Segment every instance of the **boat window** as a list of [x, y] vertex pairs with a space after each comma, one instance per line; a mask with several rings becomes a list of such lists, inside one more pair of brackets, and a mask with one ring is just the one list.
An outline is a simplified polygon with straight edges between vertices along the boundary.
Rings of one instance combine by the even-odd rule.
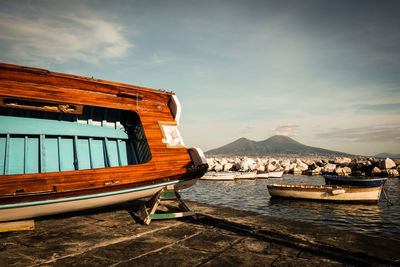
[[81, 114], [55, 113], [51, 111], [34, 110], [0, 107], [0, 175], [32, 173], [41, 173], [114, 167], [147, 163], [151, 158], [151, 152], [138, 114], [132, 111], [121, 110], [98, 107], [84, 106]]

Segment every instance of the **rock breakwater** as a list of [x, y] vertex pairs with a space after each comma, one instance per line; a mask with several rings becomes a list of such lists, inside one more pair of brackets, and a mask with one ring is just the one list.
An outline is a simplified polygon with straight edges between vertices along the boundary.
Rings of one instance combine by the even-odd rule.
[[225, 158], [209, 157], [207, 161], [209, 165], [209, 171], [223, 172], [232, 171], [264, 171], [266, 170], [271, 171], [279, 169], [283, 169], [286, 173], [290, 173], [296, 175], [310, 175], [333, 174], [343, 176], [367, 176], [390, 177], [399, 177], [400, 169], [400, 160], [395, 161], [389, 158], [384, 159], [368, 158], [357, 158], [337, 157], [330, 159], [294, 158], [296, 159], [280, 158], [277, 159], [273, 158], [230, 157]]

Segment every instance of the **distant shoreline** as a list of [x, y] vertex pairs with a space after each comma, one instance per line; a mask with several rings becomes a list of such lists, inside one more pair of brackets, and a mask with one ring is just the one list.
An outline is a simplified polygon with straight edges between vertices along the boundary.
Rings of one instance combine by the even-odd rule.
[[271, 171], [279, 169], [283, 170], [287, 173], [291, 173], [295, 175], [311, 175], [332, 174], [342, 176], [365, 176], [388, 177], [399, 177], [400, 169], [400, 160], [387, 158], [384, 159], [372, 157], [363, 157], [359, 156], [349, 157], [328, 157], [312, 155], [307, 156], [282, 154], [271, 157], [225, 156], [207, 156], [207, 162], [209, 165], [209, 171], [223, 172], [232, 171], [262, 171], [266, 170]]

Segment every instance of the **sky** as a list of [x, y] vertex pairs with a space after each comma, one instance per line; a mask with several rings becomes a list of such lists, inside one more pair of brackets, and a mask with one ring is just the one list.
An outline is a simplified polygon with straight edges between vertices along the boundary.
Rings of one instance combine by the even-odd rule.
[[222, 146], [242, 137], [257, 141], [264, 140], [276, 134], [289, 136], [303, 144], [360, 155], [372, 155], [383, 152], [400, 154], [400, 1], [340, 0], [264, 1], [244, 0], [186, 0], [56, 1], [36, 1], [2, 0], [0, 4], [0, 62], [43, 68], [54, 71], [172, 91], [177, 95], [182, 105], [182, 113], [179, 128], [186, 145], [200, 147], [205, 151]]

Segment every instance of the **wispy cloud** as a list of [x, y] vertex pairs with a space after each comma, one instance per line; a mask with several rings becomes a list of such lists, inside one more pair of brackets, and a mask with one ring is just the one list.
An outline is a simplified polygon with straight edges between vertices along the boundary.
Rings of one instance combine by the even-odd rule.
[[66, 62], [71, 60], [75, 60], [92, 63], [121, 57], [125, 55], [134, 45], [127, 40], [123, 33], [124, 27], [117, 23], [109, 20], [104, 14], [97, 14], [94, 10], [89, 11], [85, 7], [79, 6], [75, 10], [62, 13], [60, 9], [56, 10], [43, 8], [36, 10], [38, 12], [37, 16], [27, 15], [29, 10], [20, 10], [13, 13], [0, 13], [0, 40], [7, 49], [8, 57], [14, 61], [32, 62], [47, 61]]
[[394, 103], [392, 104], [365, 104], [357, 105], [356, 108], [360, 111], [365, 111], [384, 112], [397, 112], [397, 114], [400, 110], [400, 103]]
[[300, 126], [297, 124], [293, 124], [289, 123], [285, 125], [280, 125], [276, 128], [273, 131], [275, 135], [293, 136], [298, 136], [300, 131]]
[[338, 128], [332, 129], [323, 133], [316, 134], [317, 138], [325, 139], [340, 140], [351, 142], [388, 142], [386, 141], [395, 142], [400, 142], [400, 125], [387, 125], [385, 126], [374, 126], [368, 127], [348, 128], [340, 129]]
[[240, 132], [243, 134], [247, 134], [253, 132], [253, 131], [256, 127], [254, 126], [248, 125], [244, 127]]

